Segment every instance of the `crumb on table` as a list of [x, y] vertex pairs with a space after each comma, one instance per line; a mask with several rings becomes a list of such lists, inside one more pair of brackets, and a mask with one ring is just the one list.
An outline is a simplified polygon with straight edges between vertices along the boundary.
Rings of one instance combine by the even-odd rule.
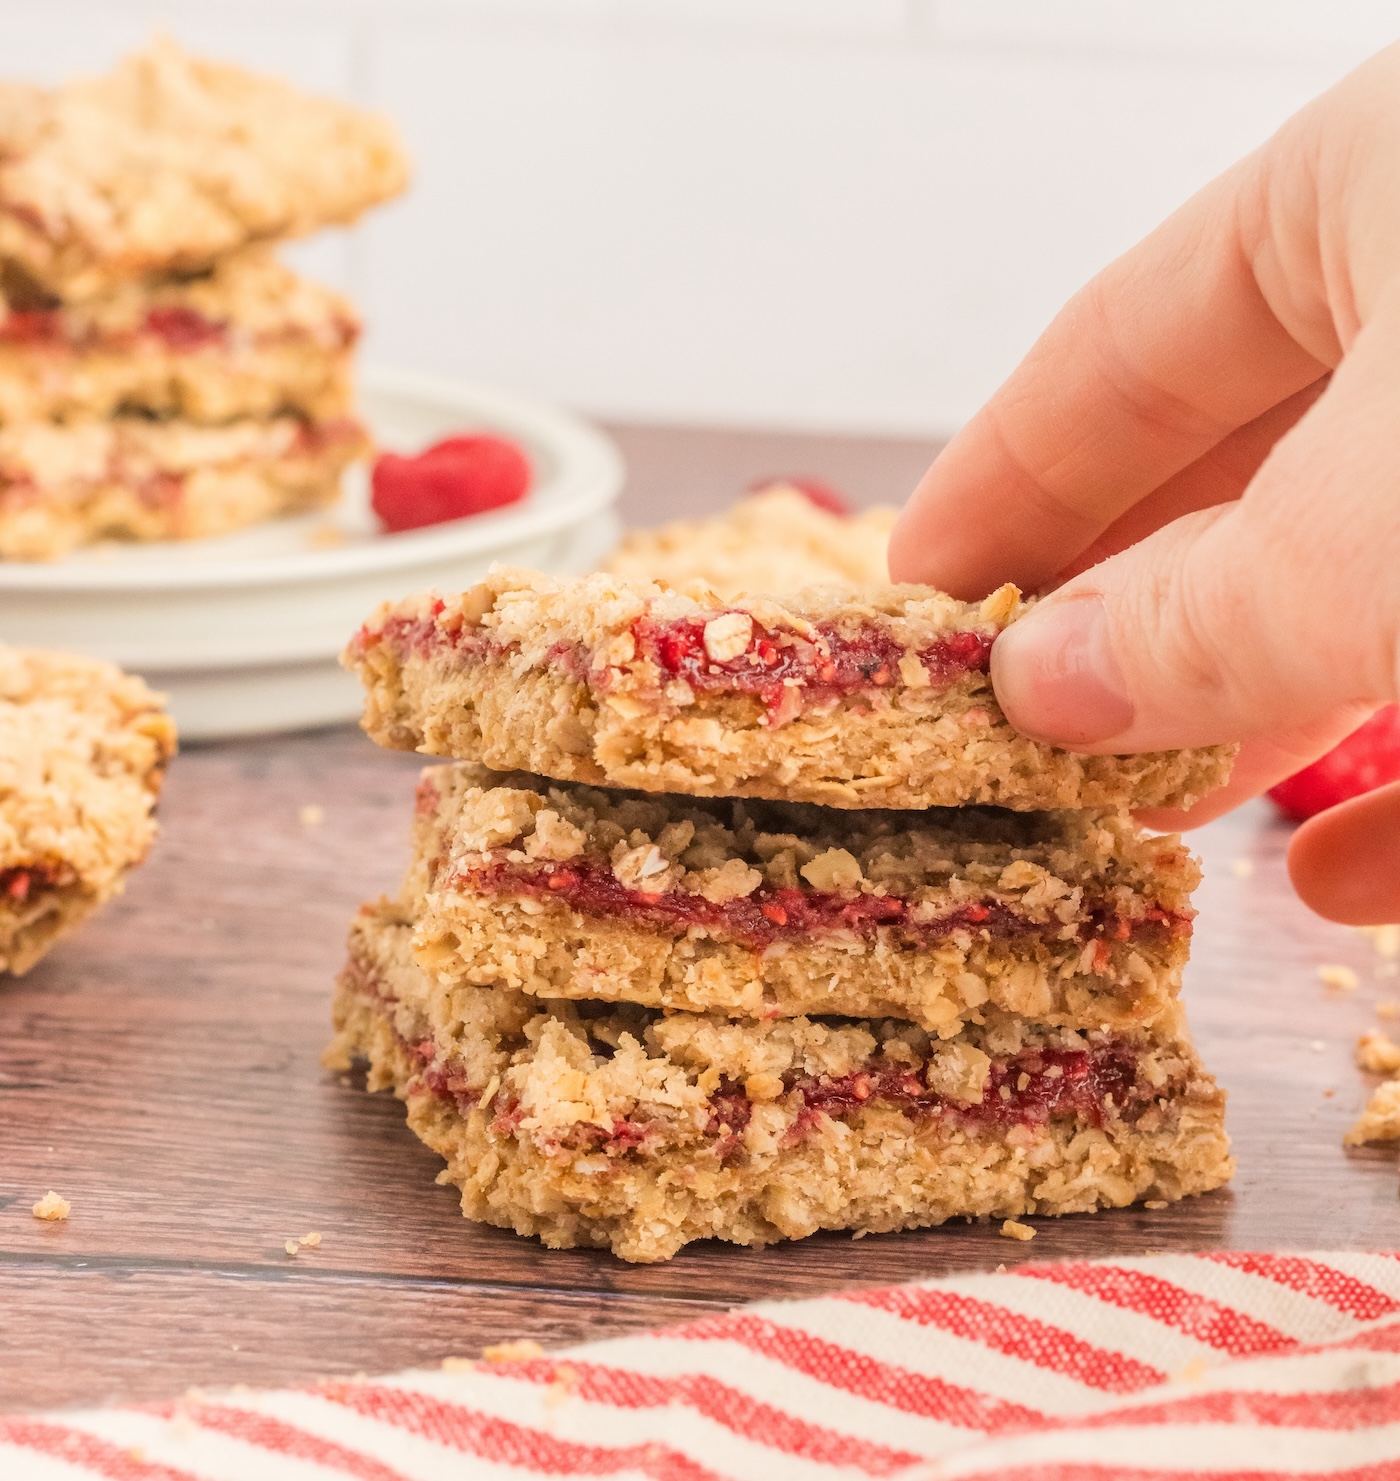
[[481, 1358], [487, 1362], [495, 1363], [525, 1361], [541, 1356], [544, 1350], [539, 1343], [531, 1339], [520, 1339], [484, 1347]]
[[1034, 1238], [1037, 1230], [1030, 1226], [1012, 1219], [1008, 1219], [1003, 1222], [1000, 1231], [1001, 1236], [1022, 1241], [1028, 1241]]
[[1365, 1031], [1358, 1039], [1355, 1054], [1357, 1066], [1364, 1071], [1377, 1074], [1392, 1074], [1400, 1070], [1400, 1046], [1379, 1030], [1374, 1029]]
[[1385, 925], [1361, 927], [1362, 932], [1369, 936], [1378, 955], [1388, 959], [1400, 958], [1400, 924], [1385, 924]]
[[1349, 991], [1359, 988], [1359, 977], [1354, 970], [1344, 965], [1336, 964], [1326, 964], [1318, 967], [1318, 975], [1324, 986], [1330, 989]]
[[69, 1217], [71, 1210], [71, 1203], [53, 1190], [49, 1190], [42, 1198], [33, 1204], [32, 1209], [33, 1216], [43, 1221], [62, 1221]]

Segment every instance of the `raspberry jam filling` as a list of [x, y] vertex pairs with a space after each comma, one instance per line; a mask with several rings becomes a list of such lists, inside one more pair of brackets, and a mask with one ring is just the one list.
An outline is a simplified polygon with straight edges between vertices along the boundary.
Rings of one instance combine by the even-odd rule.
[[[782, 724], [810, 705], [908, 685], [901, 667], [908, 651], [885, 630], [870, 625], [852, 632], [832, 623], [815, 625], [815, 638], [769, 629], [752, 620], [742, 652], [717, 660], [705, 642], [706, 626], [714, 619], [748, 614], [719, 612], [706, 619], [688, 619], [664, 624], [643, 616], [630, 629], [637, 656], [655, 665], [661, 687], [681, 679], [699, 696], [744, 694], [763, 703], [769, 724]], [[437, 598], [424, 614], [390, 616], [379, 629], [361, 628], [351, 645], [358, 655], [379, 644], [401, 654], [425, 657], [446, 647], [483, 654], [503, 648], [488, 631], [462, 624], [438, 624], [446, 604]], [[967, 673], [987, 673], [995, 636], [970, 630], [946, 634], [916, 653], [932, 689], [944, 689]], [[601, 675], [590, 667], [588, 653], [574, 644], [559, 643], [548, 654], [548, 663], [578, 680], [598, 683]]]
[[66, 324], [61, 310], [48, 308], [9, 311], [0, 322], [0, 344], [16, 345], [63, 344], [73, 349], [100, 343], [112, 347], [126, 345], [143, 333], [155, 337], [172, 350], [187, 350], [227, 340], [227, 326], [184, 306], [158, 306], [149, 310], [140, 328], [130, 332], [104, 333], [94, 329], [77, 334]]
[[66, 872], [54, 867], [42, 865], [15, 866], [0, 871], [0, 898], [12, 903], [24, 903], [37, 890], [54, 887], [63, 882], [62, 876]]
[[[848, 1120], [864, 1108], [890, 1108], [913, 1120], [939, 1117], [969, 1131], [1047, 1126], [1053, 1119], [1073, 1117], [1099, 1128], [1111, 1116], [1132, 1120], [1160, 1097], [1175, 1093], [1173, 1086], [1150, 1087], [1138, 1085], [1136, 1049], [1118, 1040], [1083, 1049], [1031, 1048], [1006, 1059], [992, 1061], [980, 1100], [967, 1103], [928, 1088], [922, 1065], [899, 1065], [880, 1059], [840, 1077], [788, 1073], [783, 1079], [782, 1103], [797, 1114], [782, 1138], [785, 1146], [799, 1142], [819, 1127], [823, 1119]], [[562, 1133], [556, 1145], [567, 1150], [625, 1155], [665, 1136], [666, 1128], [642, 1120], [614, 1117], [611, 1126], [579, 1121]], [[723, 1159], [738, 1152], [754, 1106], [739, 1082], [725, 1078], [709, 1096], [710, 1114], [704, 1131]], [[465, 1115], [480, 1102], [481, 1092], [468, 1087], [463, 1069], [438, 1058], [437, 1045], [430, 1039], [404, 1046], [419, 1065], [418, 1083]], [[525, 1112], [515, 1097], [502, 1097], [492, 1118], [492, 1132], [503, 1137], [516, 1134]]]
[[[680, 934], [694, 925], [718, 931], [760, 952], [777, 941], [807, 939], [823, 933], [852, 932], [868, 938], [885, 926], [922, 941], [943, 939], [961, 930], [1002, 938], [1060, 928], [1058, 922], [1037, 923], [998, 900], [971, 901], [930, 920], [916, 919], [911, 902], [896, 896], [760, 886], [752, 894], [720, 904], [680, 890], [651, 894], [625, 887], [608, 866], [585, 861], [528, 868], [502, 861], [460, 871], [451, 880], [482, 894], [511, 894], [557, 899], [585, 915]], [[1151, 904], [1136, 918], [1119, 915], [1107, 902], [1084, 901], [1076, 927], [1081, 939], [1124, 940], [1154, 927], [1181, 938], [1191, 935], [1191, 918]]]
[[[816, 639], [766, 628], [743, 613], [720, 613], [749, 620], [749, 634], [742, 652], [717, 659], [705, 639], [709, 619], [686, 619], [664, 624], [642, 616], [632, 626], [637, 653], [654, 662], [665, 683], [682, 679], [699, 695], [743, 693], [762, 700], [771, 718], [783, 717], [793, 703], [788, 691], [801, 689], [803, 704], [835, 699], [851, 693], [891, 687], [905, 682], [899, 666], [907, 650], [882, 628], [862, 626], [853, 633], [831, 622], [815, 625]], [[933, 688], [945, 688], [967, 672], [987, 673], [994, 637], [975, 631], [949, 633], [916, 653]]]
[[954, 1101], [929, 1089], [917, 1067], [876, 1065], [841, 1077], [805, 1077], [792, 1079], [789, 1088], [801, 1091], [806, 1111], [840, 1119], [871, 1103], [892, 1104], [911, 1116], [942, 1114], [970, 1127], [1044, 1126], [1055, 1116], [1076, 1115], [1099, 1127], [1108, 1113], [1126, 1111], [1150, 1098], [1136, 1088], [1137, 1055], [1126, 1043], [1112, 1042], [1083, 1050], [1037, 1049], [992, 1062], [981, 1100], [970, 1105]]

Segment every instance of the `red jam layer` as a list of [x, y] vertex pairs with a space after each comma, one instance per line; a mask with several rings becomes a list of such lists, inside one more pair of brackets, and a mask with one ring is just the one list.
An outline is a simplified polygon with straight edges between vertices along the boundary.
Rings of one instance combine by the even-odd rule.
[[[704, 648], [706, 618], [662, 624], [644, 616], [631, 629], [638, 656], [655, 663], [662, 685], [682, 678], [697, 695], [749, 695], [763, 702], [770, 722], [781, 723], [805, 707], [854, 693], [894, 688], [905, 684], [898, 667], [906, 650], [883, 629], [868, 626], [853, 636], [832, 624], [817, 624], [820, 644], [790, 632], [769, 630], [755, 622], [746, 651], [733, 658], [714, 663]], [[453, 629], [437, 625], [445, 604], [438, 598], [424, 615], [390, 616], [379, 629], [361, 628], [351, 645], [357, 654], [380, 644], [399, 654], [423, 657], [441, 648], [488, 650], [498, 646], [488, 633], [472, 626]], [[964, 630], [946, 635], [917, 653], [934, 688], [945, 688], [967, 673], [987, 673], [994, 636]], [[585, 652], [572, 643], [559, 643], [549, 652], [549, 664], [584, 682], [594, 679]]]
[[[719, 904], [682, 891], [652, 894], [626, 888], [606, 866], [585, 861], [528, 868], [503, 861], [461, 871], [453, 879], [482, 894], [512, 894], [557, 899], [583, 914], [678, 934], [693, 926], [703, 926], [761, 951], [777, 941], [804, 939], [820, 933], [853, 932], [868, 938], [884, 926], [922, 941], [943, 939], [960, 930], [1000, 937], [1045, 933], [1052, 927], [1032, 921], [997, 900], [968, 903], [931, 921], [912, 920], [910, 903], [901, 897], [761, 886], [751, 895]], [[1182, 939], [1191, 936], [1191, 918], [1151, 905], [1136, 919], [1115, 915], [1107, 905], [1085, 901], [1077, 929], [1083, 939], [1126, 940], [1144, 929], [1161, 928]]]
[[[824, 1117], [845, 1121], [867, 1107], [891, 1108], [914, 1120], [940, 1117], [971, 1131], [1047, 1126], [1053, 1119], [1073, 1117], [1099, 1128], [1111, 1114], [1131, 1119], [1167, 1090], [1138, 1087], [1136, 1050], [1124, 1043], [1112, 1042], [1082, 1050], [1036, 1048], [993, 1063], [980, 1101], [966, 1105], [927, 1088], [922, 1066], [906, 1067], [879, 1060], [842, 1077], [788, 1074], [784, 1079], [784, 1097], [791, 1110], [794, 1095], [801, 1097], [796, 1118], [784, 1136], [784, 1145], [796, 1144], [818, 1127]], [[581, 1123], [572, 1126], [559, 1143], [570, 1150], [625, 1155], [655, 1141], [664, 1131], [644, 1121], [616, 1118], [611, 1128]], [[738, 1082], [726, 1079], [712, 1093], [706, 1135], [717, 1141], [722, 1158], [738, 1152], [754, 1106]], [[437, 1059], [437, 1046], [431, 1039], [406, 1047], [420, 1064], [419, 1083], [466, 1115], [480, 1100], [480, 1092], [468, 1088], [462, 1071]], [[524, 1114], [517, 1100], [506, 1097], [497, 1105], [491, 1128], [499, 1136], [514, 1135]]]
[[[862, 691], [904, 684], [898, 666], [907, 650], [880, 627], [861, 627], [854, 635], [831, 623], [815, 624], [819, 642], [791, 632], [767, 629], [755, 621], [746, 650], [735, 657], [716, 662], [705, 650], [704, 633], [708, 619], [689, 619], [663, 624], [645, 616], [633, 623], [632, 634], [638, 653], [656, 664], [666, 682], [682, 678], [697, 695], [742, 693], [761, 699], [772, 718], [781, 714], [788, 690], [800, 685], [803, 705]], [[917, 653], [934, 688], [945, 688], [967, 672], [987, 673], [994, 637], [964, 630], [948, 634]]]
[[74, 339], [67, 332], [62, 311], [57, 309], [39, 309], [11, 311], [0, 322], [0, 343], [13, 345], [60, 344], [72, 349], [83, 349], [99, 344], [113, 349], [126, 345], [144, 334], [156, 338], [172, 350], [187, 350], [226, 341], [227, 325], [210, 319], [186, 306], [161, 306], [149, 310], [140, 329], [128, 333], [104, 334], [93, 331]]
[[0, 870], [0, 898], [13, 903], [23, 903], [37, 890], [57, 886], [66, 872], [51, 866], [41, 865], [30, 865]]

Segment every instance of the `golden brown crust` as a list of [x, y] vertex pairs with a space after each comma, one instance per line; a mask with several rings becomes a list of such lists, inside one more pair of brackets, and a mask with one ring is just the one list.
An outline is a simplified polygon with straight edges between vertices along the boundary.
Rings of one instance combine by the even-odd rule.
[[459, 763], [426, 769], [420, 782], [413, 854], [403, 901], [416, 920], [415, 959], [441, 985], [497, 983], [541, 997], [587, 998], [759, 1017], [816, 1014], [905, 1016], [946, 1038], [983, 1018], [984, 1005], [1072, 1027], [1140, 1027], [1172, 1012], [1188, 948], [1197, 865], [1176, 837], [1145, 836], [1124, 815], [959, 809], [904, 813], [609, 792]]
[[833, 1227], [880, 1231], [938, 1223], [952, 1217], [1057, 1214], [1205, 1191], [1227, 1180], [1233, 1170], [1222, 1122], [1223, 1099], [1182, 1037], [1143, 1037], [1131, 1046], [1142, 1097], [1127, 1114], [1105, 1101], [1100, 1116], [1056, 1115], [1046, 1123], [979, 1126], [952, 1115], [911, 1116], [876, 1092], [856, 1106], [814, 1109], [801, 1085], [882, 1070], [919, 1075], [952, 1103], [974, 1105], [985, 1093], [990, 1057], [1024, 1051], [1086, 1052], [1093, 1041], [1080, 1035], [1030, 1030], [1014, 1021], [941, 1047], [910, 1025], [789, 1019], [759, 1024], [621, 1008], [584, 1020], [567, 1004], [544, 1004], [504, 989], [446, 992], [433, 988], [411, 962], [408, 921], [392, 906], [363, 910], [352, 932], [351, 963], [341, 981], [330, 1065], [369, 1060], [371, 1088], [392, 1087], [408, 1104], [410, 1126], [449, 1163], [442, 1177], [461, 1187], [465, 1215], [538, 1236], [550, 1246], [595, 1245], [637, 1262], [667, 1259], [691, 1239], [710, 1237], [756, 1246]]
[[110, 664], [66, 654], [0, 646], [0, 969], [21, 974], [34, 964], [62, 931], [120, 890], [126, 873], [144, 858], [156, 833], [154, 810], [166, 766], [175, 749], [175, 731], [156, 694]]
[[92, 419], [128, 410], [205, 422], [291, 413], [322, 420], [349, 415], [351, 405], [350, 359], [359, 328], [353, 307], [342, 297], [293, 274], [264, 247], [252, 247], [219, 260], [210, 271], [193, 277], [122, 285], [75, 306], [14, 296], [0, 302], [0, 421]]
[[[1235, 749], [1226, 746], [1128, 756], [1083, 756], [1044, 745], [1013, 731], [998, 706], [985, 668], [994, 637], [1025, 610], [1014, 587], [1004, 587], [980, 604], [965, 604], [925, 586], [806, 591], [780, 600], [749, 595], [727, 600], [701, 586], [683, 590], [602, 574], [566, 581], [504, 568], [459, 597], [419, 597], [379, 608], [349, 647], [344, 659], [367, 687], [364, 727], [380, 744], [591, 784], [704, 796], [756, 796], [855, 808], [916, 808], [979, 803], [1024, 810], [1188, 805], [1227, 778]], [[850, 685], [820, 681], [841, 646], [877, 654], [867, 665], [849, 659]], [[682, 678], [663, 667], [657, 655], [678, 631], [691, 646]], [[759, 650], [794, 678], [767, 680]]]
[[128, 57], [112, 73], [51, 91], [15, 85], [0, 87], [0, 257], [40, 286], [71, 300], [101, 292], [115, 283], [174, 270], [198, 268], [254, 240], [303, 235], [329, 224], [346, 222], [404, 189], [408, 171], [402, 147], [387, 120], [333, 100], [306, 95], [277, 79], [189, 56], [164, 37], [144, 52]]
[[196, 538], [226, 533], [269, 518], [327, 505], [337, 497], [342, 470], [365, 449], [367, 439], [359, 424], [349, 419], [327, 424], [308, 424], [293, 416], [214, 425], [120, 417], [64, 424], [24, 423], [0, 429], [0, 559], [50, 560], [99, 539], [151, 540]]

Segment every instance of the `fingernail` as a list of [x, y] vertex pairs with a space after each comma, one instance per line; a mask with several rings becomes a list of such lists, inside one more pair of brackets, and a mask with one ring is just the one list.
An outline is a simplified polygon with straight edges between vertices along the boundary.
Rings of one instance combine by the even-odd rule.
[[1134, 708], [1112, 647], [1106, 607], [1096, 592], [1047, 601], [1003, 632], [993, 647], [991, 673], [996, 696], [1013, 727], [1032, 738], [1065, 746], [1095, 745], [1125, 732], [1134, 720]]

